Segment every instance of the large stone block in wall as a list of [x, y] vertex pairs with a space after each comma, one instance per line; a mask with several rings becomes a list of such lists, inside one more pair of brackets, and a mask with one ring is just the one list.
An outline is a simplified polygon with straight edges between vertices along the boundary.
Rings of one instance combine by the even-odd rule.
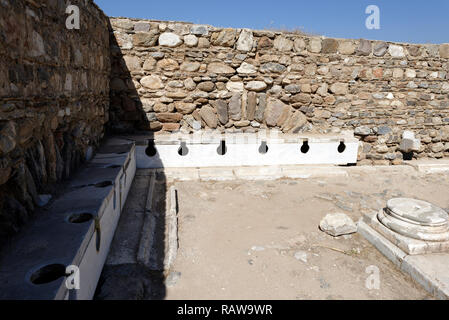
[[449, 59], [449, 44], [441, 44], [439, 47], [439, 54], [441, 58]]
[[277, 99], [271, 98], [269, 98], [265, 114], [265, 121], [267, 125], [271, 127], [275, 127], [277, 124], [280, 117], [286, 106], [283, 102]]
[[213, 62], [215, 63], [210, 63], [208, 66], [208, 72], [212, 73], [221, 74], [234, 74], [235, 72], [235, 70], [233, 68], [226, 64], [218, 62]]
[[388, 49], [389, 54], [394, 58], [400, 58], [405, 57], [404, 47], [397, 45], [390, 45]]
[[196, 104], [192, 103], [188, 103], [179, 101], [174, 103], [175, 107], [175, 109], [179, 112], [183, 114], [191, 114], [196, 108]]
[[182, 44], [182, 40], [181, 39], [177, 34], [168, 32], [164, 32], [166, 33], [162, 33], [159, 37], [159, 45], [161, 46], [172, 47], [176, 47]]
[[207, 105], [207, 106], [202, 107], [200, 111], [199, 112], [200, 115], [202, 120], [205, 122], [208, 127], [214, 129], [216, 128], [218, 124], [218, 120], [213, 108]]
[[145, 87], [146, 88], [154, 90], [163, 88], [164, 86], [163, 82], [162, 81], [159, 76], [154, 75], [152, 76], [147, 76], [143, 77], [140, 81], [141, 85]]
[[241, 118], [242, 114], [242, 110], [241, 106], [242, 102], [240, 93], [234, 93], [229, 102], [229, 115], [231, 119], [235, 121], [239, 121]]
[[124, 56], [123, 58], [126, 66], [129, 71], [136, 71], [141, 69], [141, 63], [139, 58], [135, 56]]
[[148, 32], [141, 32], [134, 34], [133, 39], [133, 45], [136, 46], [151, 47], [156, 45], [158, 38], [158, 32], [155, 30], [151, 30]]
[[221, 124], [225, 125], [228, 121], [229, 120], [228, 113], [228, 105], [225, 100], [218, 99], [220, 100], [211, 101], [212, 106], [214, 107], [216, 111], [218, 116], [218, 120], [219, 120]]
[[356, 54], [364, 56], [367, 56], [371, 54], [372, 50], [372, 45], [371, 41], [363, 39], [360, 39], [358, 49], [357, 47]]
[[235, 45], [237, 34], [238, 34], [236, 29], [224, 29], [219, 32], [214, 32], [211, 37], [211, 41], [213, 45], [227, 47], [231, 47]]
[[327, 38], [322, 41], [322, 48], [321, 52], [325, 54], [334, 53], [336, 53], [338, 48], [338, 44], [337, 40], [329, 38]]
[[313, 38], [309, 39], [309, 46], [308, 48], [310, 52], [315, 53], [320, 53], [322, 48], [322, 42], [320, 38]]
[[278, 36], [274, 41], [274, 48], [280, 51], [287, 52], [292, 50], [293, 46], [293, 41], [284, 37], [285, 36]]
[[183, 117], [181, 113], [157, 113], [156, 116], [158, 120], [159, 121], [163, 123], [176, 123], [180, 121]]
[[253, 34], [252, 31], [247, 29], [243, 29], [241, 32], [237, 42], [237, 50], [247, 52], [252, 50], [254, 42]]
[[355, 46], [352, 40], [342, 40], [340, 42], [339, 40], [338, 51], [340, 54], [349, 55], [353, 54], [355, 51]]

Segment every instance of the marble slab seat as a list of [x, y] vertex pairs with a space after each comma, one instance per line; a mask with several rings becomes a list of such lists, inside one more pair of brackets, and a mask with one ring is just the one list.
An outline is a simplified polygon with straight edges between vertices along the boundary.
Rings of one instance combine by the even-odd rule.
[[[0, 259], [0, 299], [29, 299], [34, 300], [49, 299], [64, 300], [62, 299], [78, 300], [91, 299], [94, 294], [115, 230], [136, 170], [135, 144], [127, 140], [114, 139], [105, 143], [86, 167], [78, 171], [70, 181], [68, 186], [61, 196], [56, 199], [14, 238], [10, 244], [3, 249]], [[66, 268], [71, 265], [79, 267], [80, 283], [79, 290], [68, 290], [66, 283]]]

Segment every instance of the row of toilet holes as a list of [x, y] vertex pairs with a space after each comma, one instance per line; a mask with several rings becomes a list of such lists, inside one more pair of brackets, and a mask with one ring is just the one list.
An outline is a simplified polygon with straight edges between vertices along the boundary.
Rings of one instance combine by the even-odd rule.
[[[145, 152], [150, 158], [156, 155], [157, 151], [154, 144], [154, 140], [150, 140], [147, 148]], [[226, 141], [223, 139], [217, 149], [217, 154], [224, 156], [227, 152]], [[178, 150], [178, 154], [181, 156], [186, 156], [189, 152], [188, 146], [187, 148], [186, 142], [181, 142], [181, 145]], [[266, 141], [262, 141], [262, 142], [258, 150], [260, 154], [264, 154], [268, 153], [269, 148]], [[304, 141], [300, 149], [301, 153], [306, 154], [309, 152], [310, 148], [308, 141]], [[346, 149], [345, 142], [341, 141], [337, 149], [339, 153], [343, 153]]]
[[[40, 268], [32, 273], [30, 277], [31, 282], [36, 285], [40, 285], [52, 282], [62, 277], [67, 276], [66, 271], [66, 267], [61, 264], [51, 264]], [[94, 218], [93, 214], [86, 212], [82, 212], [78, 213], [73, 213], [68, 216], [67, 221], [72, 224], [82, 224], [90, 221]], [[93, 186], [99, 188], [103, 188], [112, 185], [112, 181], [103, 181], [98, 183], [79, 187]], [[99, 239], [95, 239], [97, 240], [97, 251], [98, 249], [98, 244]], [[97, 229], [97, 238], [99, 234]], [[115, 208], [115, 202], [114, 204], [114, 210]]]

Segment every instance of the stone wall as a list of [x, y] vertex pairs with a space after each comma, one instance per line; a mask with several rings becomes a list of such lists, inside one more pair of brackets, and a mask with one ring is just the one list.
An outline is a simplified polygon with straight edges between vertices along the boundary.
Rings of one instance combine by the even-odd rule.
[[112, 59], [111, 86], [111, 128], [120, 131], [133, 129], [159, 131], [211, 129], [250, 132], [265, 128], [277, 128], [285, 132], [337, 133], [341, 130], [353, 130], [360, 139], [359, 164], [400, 164], [404, 156], [399, 147], [404, 130], [411, 130], [422, 142], [412, 157], [419, 158], [427, 157], [441, 158], [449, 155], [449, 45], [423, 45], [392, 43], [378, 41], [333, 39], [267, 31], [253, 31], [245, 29], [224, 29], [185, 23], [111, 18]]
[[[35, 208], [49, 200], [39, 195], [45, 194], [51, 184], [67, 177], [92, 151], [98, 144], [104, 133], [104, 125], [108, 118], [109, 96], [109, 75], [110, 71], [108, 19], [91, 0], [70, 1], [48, 0], [0, 0], [0, 244], [26, 221]], [[70, 3], [80, 8], [80, 30], [66, 28], [66, 8]]]

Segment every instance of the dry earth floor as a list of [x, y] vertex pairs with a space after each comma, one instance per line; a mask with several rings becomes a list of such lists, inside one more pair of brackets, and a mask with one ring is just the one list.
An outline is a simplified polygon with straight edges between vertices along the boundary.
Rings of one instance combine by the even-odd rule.
[[[327, 213], [342, 212], [348, 214], [355, 222], [366, 212], [382, 208], [388, 199], [395, 197], [410, 197], [429, 201], [447, 210], [449, 206], [449, 174], [426, 175], [410, 170], [362, 170], [358, 169], [345, 178], [320, 178], [268, 181], [191, 181], [174, 183], [178, 191], [179, 211], [179, 248], [177, 257], [167, 281], [165, 299], [433, 299], [430, 295], [408, 276], [402, 273], [386, 258], [358, 234], [334, 238], [320, 231], [318, 227], [320, 221]], [[369, 274], [366, 269], [372, 265], [379, 269], [380, 289], [367, 289], [366, 282]]]

